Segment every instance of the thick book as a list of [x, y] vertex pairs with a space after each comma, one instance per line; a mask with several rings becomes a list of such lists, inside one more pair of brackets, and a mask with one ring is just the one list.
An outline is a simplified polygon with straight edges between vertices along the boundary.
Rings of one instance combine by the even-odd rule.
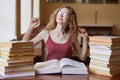
[[23, 65], [34, 64], [33, 58], [29, 58], [18, 60], [8, 60], [4, 58], [0, 57], [0, 65], [5, 66], [19, 66]]
[[95, 66], [108, 67], [112, 67], [119, 66], [120, 68], [120, 62], [118, 61], [109, 63], [101, 60], [93, 59], [93, 57], [90, 61], [90, 64], [97, 65]]
[[103, 61], [108, 63], [119, 62], [120, 60], [120, 58], [107, 59], [107, 58], [98, 57], [91, 55], [90, 56], [91, 59], [95, 59]]
[[32, 64], [28, 65], [24, 65], [20, 66], [11, 66], [13, 67], [9, 66], [4, 66], [0, 65], [0, 71], [5, 72], [11, 72], [24, 70], [30, 70], [34, 69], [34, 65]]
[[100, 75], [107, 76], [111, 77], [119, 75], [120, 73], [118, 70], [111, 72], [104, 71], [94, 68], [89, 68], [90, 73], [96, 74]]
[[0, 71], [0, 75], [4, 77], [4, 78], [17, 77], [30, 76], [35, 76], [35, 72], [33, 68], [32, 70], [23, 70], [19, 71], [7, 72]]
[[120, 64], [118, 65], [110, 65], [104, 64], [104, 61], [103, 64], [99, 63], [95, 63], [94, 61], [90, 60], [90, 64], [88, 65], [96, 66], [97, 68], [97, 66], [107, 70], [108, 69], [112, 70], [119, 69], [120, 69]]
[[12, 56], [17, 56], [28, 55], [35, 54], [34, 50], [26, 51], [21, 51], [23, 50], [19, 51], [20, 50], [16, 51], [18, 50], [14, 51], [4, 51], [0, 50], [1, 55]]
[[51, 74], [55, 73], [70, 74], [88, 74], [87, 67], [83, 64], [85, 63], [79, 62], [68, 58], [64, 58], [60, 60], [60, 61], [56, 59], [51, 60], [43, 62], [40, 62], [36, 63], [34, 67], [35, 69], [36, 74]]
[[110, 55], [102, 54], [94, 53], [90, 53], [90, 55], [95, 57], [102, 58], [105, 60], [109, 60], [120, 59], [120, 55]]
[[107, 42], [94, 41], [90, 41], [89, 44], [89, 45], [93, 45], [104, 46], [112, 48], [115, 48], [120, 47], [120, 43], [118, 42], [111, 43]]
[[94, 64], [90, 64], [89, 67], [91, 68], [92, 67], [96, 69], [97, 67], [97, 69], [107, 72], [105, 71], [110, 72], [120, 70], [120, 67], [118, 66], [110, 67], [106, 67], [98, 66]]
[[115, 42], [120, 42], [120, 36], [91, 36], [90, 35], [89, 40], [92, 41], [104, 42], [109, 43], [115, 43], [113, 42], [117, 43]]
[[32, 64], [33, 66], [34, 62], [26, 61], [28, 62], [24, 62], [14, 63], [8, 63], [10, 64], [4, 63], [0, 63], [1, 66], [7, 66], [11, 67], [18, 66], [28, 65]]
[[15, 48], [4, 47], [0, 47], [0, 51], [5, 51], [13, 53], [19, 52], [30, 51], [34, 51], [34, 47], [30, 47], [18, 48], [17, 47]]
[[108, 76], [112, 77], [120, 74], [120, 68], [119, 67], [112, 70], [109, 68], [104, 68], [99, 66], [91, 65], [90, 63], [89, 67], [89, 71], [92, 73], [101, 75]]
[[11, 56], [1, 55], [1, 57], [6, 59], [9, 60], [19, 60], [29, 58], [35, 58], [35, 55], [31, 54], [32, 55], [27, 55], [15, 56]]
[[[12, 59], [16, 58], [21, 57], [27, 57], [25, 56], [29, 57], [27, 56], [33, 56], [34, 59], [35, 55], [35, 54], [32, 53], [26, 54], [27, 53], [23, 54], [24, 53], [18, 54], [12, 54], [8, 55], [4, 54], [1, 53], [1, 57], [0, 58], [3, 58], [9, 60], [12, 58]], [[17, 60], [18, 59], [16, 59], [16, 60]]]
[[103, 46], [99, 46], [91, 45], [89, 46], [90, 48], [90, 53], [96, 53], [106, 55], [120, 55], [119, 53], [120, 51], [120, 47], [118, 48], [110, 48]]
[[90, 40], [89, 45], [94, 45], [103, 46], [104, 44], [104, 46], [112, 48], [114, 47], [118, 48], [116, 47], [120, 47], [120, 43], [119, 42], [113, 43], [108, 43], [95, 41], [91, 41]]
[[12, 49], [24, 48], [28, 48], [33, 47], [33, 42], [31, 41], [10, 41], [8, 42], [0, 42], [0, 47], [5, 48], [11, 48], [9, 49], [13, 48]]

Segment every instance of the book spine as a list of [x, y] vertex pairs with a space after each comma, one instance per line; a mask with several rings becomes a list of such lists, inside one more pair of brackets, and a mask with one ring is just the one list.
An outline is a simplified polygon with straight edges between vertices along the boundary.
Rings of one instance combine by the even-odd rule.
[[0, 42], [0, 47], [11, 48], [20, 48], [29, 47], [33, 47], [33, 42], [18, 42], [14, 43], [10, 42]]

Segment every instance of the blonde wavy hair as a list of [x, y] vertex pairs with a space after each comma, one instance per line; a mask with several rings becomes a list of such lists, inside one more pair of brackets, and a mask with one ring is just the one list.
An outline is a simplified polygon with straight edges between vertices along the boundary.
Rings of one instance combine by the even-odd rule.
[[70, 17], [70, 21], [65, 30], [63, 33], [64, 34], [68, 33], [69, 31], [71, 35], [71, 41], [73, 42], [77, 40], [78, 30], [77, 22], [77, 18], [76, 14], [74, 10], [71, 6], [67, 5], [63, 6], [61, 6], [61, 7], [56, 9], [51, 15], [49, 19], [49, 21], [45, 29], [50, 30], [55, 29], [57, 24], [56, 21], [56, 17], [58, 12], [63, 8], [67, 8], [71, 13]]

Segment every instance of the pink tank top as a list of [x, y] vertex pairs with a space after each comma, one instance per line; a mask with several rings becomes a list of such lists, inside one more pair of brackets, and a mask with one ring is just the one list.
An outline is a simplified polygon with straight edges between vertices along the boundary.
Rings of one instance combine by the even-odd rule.
[[69, 52], [70, 54], [71, 48], [71, 41], [70, 36], [66, 43], [61, 44], [63, 43], [56, 43], [52, 40], [49, 32], [48, 31], [49, 35], [48, 40], [47, 39], [46, 46], [46, 62], [47, 60], [58, 59], [59, 60], [63, 58], [68, 57]]

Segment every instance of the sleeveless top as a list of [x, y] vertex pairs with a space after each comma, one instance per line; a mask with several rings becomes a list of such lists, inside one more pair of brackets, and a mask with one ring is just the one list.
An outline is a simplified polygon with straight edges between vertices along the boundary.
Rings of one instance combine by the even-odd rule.
[[69, 53], [70, 55], [71, 47], [71, 38], [69, 37], [67, 41], [68, 42], [62, 43], [57, 43], [53, 41], [50, 35], [49, 30], [48, 32], [49, 34], [48, 39], [45, 45], [46, 47], [46, 62], [47, 60], [58, 59], [59, 60], [63, 58], [68, 57]]

